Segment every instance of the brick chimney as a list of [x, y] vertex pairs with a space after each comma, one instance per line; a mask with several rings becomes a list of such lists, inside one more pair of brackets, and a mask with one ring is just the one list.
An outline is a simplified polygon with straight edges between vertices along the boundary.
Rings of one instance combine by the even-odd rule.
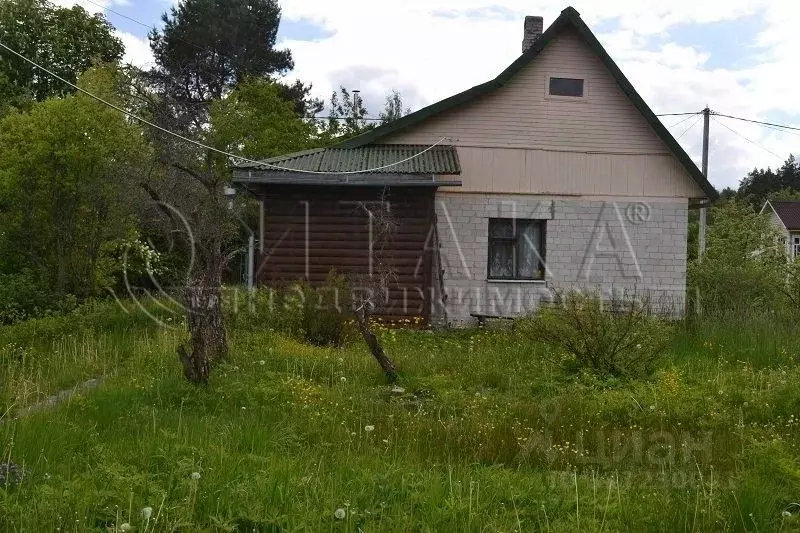
[[522, 52], [525, 53], [543, 33], [543, 17], [539, 16], [526, 16], [524, 23], [524, 37], [522, 43]]

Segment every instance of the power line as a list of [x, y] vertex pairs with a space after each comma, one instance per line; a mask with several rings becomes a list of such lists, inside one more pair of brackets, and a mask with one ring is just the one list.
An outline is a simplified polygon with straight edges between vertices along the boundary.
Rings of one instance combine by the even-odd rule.
[[137, 24], [148, 29], [155, 29], [155, 25], [149, 25], [129, 16], [115, 10], [110, 7], [107, 7], [92, 0], [84, 0], [84, 1], [97, 7], [105, 11], [107, 11]]
[[399, 161], [379, 167], [357, 171], [335, 172], [305, 171], [271, 164], [236, 155], [205, 144], [167, 129], [140, 117], [70, 82], [11, 48], [0, 41], [0, 46], [25, 61], [76, 90], [132, 119], [136, 120], [153, 128], [184, 141], [225, 156], [234, 159], [271, 168], [277, 170], [310, 174], [339, 175], [348, 175], [370, 173], [393, 167], [414, 159], [429, 151], [447, 139], [445, 136], [429, 147], [414, 155]]
[[698, 114], [702, 111], [696, 111], [694, 112], [674, 113], [669, 113], [657, 114], [654, 116], [660, 117], [673, 116], [677, 116], [694, 115]]
[[674, 124], [670, 126], [670, 128], [674, 128], [683, 123], [689, 120], [694, 116], [699, 115], [699, 111], [698, 113], [693, 113], [686, 117], [680, 120]]
[[769, 153], [777, 158], [781, 159], [782, 157], [756, 142], [741, 134], [732, 128], [727, 125], [718, 118], [715, 118], [716, 122], [733, 133], [739, 137], [765, 151]]
[[797, 127], [767, 122], [744, 118], [720, 113], [716, 112], [712, 112], [712, 115], [714, 115], [737, 120], [761, 125], [771, 127], [779, 128], [783, 129], [796, 131], [800, 131], [800, 127]]
[[313, 116], [309, 117], [300, 117], [304, 120], [346, 120], [369, 121], [383, 121], [383, 118], [371, 117], [344, 117], [322, 116]]
[[676, 136], [676, 140], [678, 140], [683, 137], [686, 133], [696, 125], [700, 122], [699, 121], [704, 117], [700, 116], [690, 125], [677, 137]]

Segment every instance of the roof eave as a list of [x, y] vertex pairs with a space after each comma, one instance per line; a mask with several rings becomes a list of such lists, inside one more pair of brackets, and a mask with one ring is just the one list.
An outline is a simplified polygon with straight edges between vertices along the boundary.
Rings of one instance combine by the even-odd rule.
[[328, 174], [297, 172], [284, 172], [252, 169], [248, 170], [240, 169], [234, 169], [233, 176], [233, 182], [244, 186], [253, 185], [317, 185], [340, 186], [382, 186], [421, 187], [462, 186], [461, 179], [452, 178], [448, 175], [426, 174], [376, 173], [342, 174], [332, 173]]

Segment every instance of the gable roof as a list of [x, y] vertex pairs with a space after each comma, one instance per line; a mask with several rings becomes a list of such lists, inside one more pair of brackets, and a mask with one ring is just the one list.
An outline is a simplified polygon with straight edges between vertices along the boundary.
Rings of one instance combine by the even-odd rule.
[[341, 143], [340, 148], [356, 148], [380, 141], [390, 135], [414, 126], [436, 115], [472, 101], [503, 86], [524, 67], [533, 61], [546, 46], [557, 36], [566, 29], [572, 28], [595, 53], [610, 72], [619, 86], [696, 183], [710, 199], [716, 198], [718, 193], [689, 156], [644, 101], [573, 7], [568, 7], [534, 43], [531, 47], [494, 79], [474, 87], [426, 107], [399, 119]]
[[800, 201], [767, 201], [762, 211], [765, 209], [767, 205], [770, 205], [788, 231], [794, 231], [800, 230]]

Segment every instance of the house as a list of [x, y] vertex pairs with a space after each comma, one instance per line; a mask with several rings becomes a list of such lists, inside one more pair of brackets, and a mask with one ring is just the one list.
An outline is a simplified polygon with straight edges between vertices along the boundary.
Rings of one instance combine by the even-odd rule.
[[800, 258], [800, 201], [787, 201], [767, 200], [762, 208], [761, 213], [767, 212], [771, 213], [771, 220], [781, 236], [781, 244], [785, 247], [787, 256], [792, 260]]
[[301, 278], [320, 283], [331, 268], [347, 272], [369, 272], [372, 264], [371, 223], [363, 202], [389, 202], [400, 229], [387, 254], [398, 275], [385, 300], [385, 315], [397, 318], [418, 315], [432, 321], [462, 324], [483, 316], [512, 316], [532, 311], [557, 290], [579, 290], [643, 295], [669, 313], [682, 314], [686, 287], [687, 221], [689, 208], [707, 205], [717, 192], [653, 113], [574, 9], [569, 7], [544, 32], [542, 17], [525, 18], [522, 54], [494, 79], [335, 146], [233, 167], [235, 181], [251, 190], [262, 202], [261, 256], [257, 269], [261, 284]]

